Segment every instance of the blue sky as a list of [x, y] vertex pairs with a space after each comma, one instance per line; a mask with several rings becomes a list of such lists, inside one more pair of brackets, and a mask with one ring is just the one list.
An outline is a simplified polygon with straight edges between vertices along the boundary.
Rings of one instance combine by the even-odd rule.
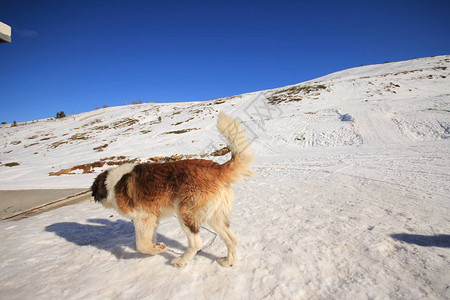
[[0, 20], [13, 28], [12, 44], [0, 44], [0, 122], [26, 121], [55, 116], [59, 110], [69, 114], [92, 110], [97, 107], [123, 105], [133, 101], [160, 102], [207, 100], [298, 83], [351, 67], [437, 55], [450, 54], [450, 0], [439, 0], [315, 1], [195, 1], [104, 1], [0, 0]]

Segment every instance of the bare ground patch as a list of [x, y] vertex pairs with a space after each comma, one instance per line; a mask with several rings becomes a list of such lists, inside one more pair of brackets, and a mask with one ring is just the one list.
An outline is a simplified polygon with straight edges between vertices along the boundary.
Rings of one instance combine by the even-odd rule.
[[137, 158], [133, 159], [128, 159], [124, 156], [116, 156], [105, 158], [95, 162], [78, 165], [74, 166], [70, 168], [62, 169], [58, 171], [49, 173], [49, 176], [71, 175], [82, 174], [86, 174], [95, 173], [95, 169], [98, 168], [104, 167], [105, 165], [110, 166], [116, 166], [121, 165], [127, 163], [142, 163], [146, 162], [159, 163], [170, 162], [201, 157], [202, 158], [209, 156], [221, 156], [225, 155], [231, 151], [227, 146], [218, 150], [212, 152], [199, 155], [195, 154], [176, 154], [169, 156], [157, 156], [142, 160]]

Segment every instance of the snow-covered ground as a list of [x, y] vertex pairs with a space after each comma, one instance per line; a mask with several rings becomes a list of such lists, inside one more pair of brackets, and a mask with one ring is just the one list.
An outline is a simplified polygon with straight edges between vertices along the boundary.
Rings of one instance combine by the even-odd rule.
[[[183, 270], [170, 265], [171, 259], [186, 248], [186, 239], [175, 218], [166, 219], [159, 227], [158, 236], [171, 250], [161, 255], [148, 256], [135, 253], [133, 224], [98, 204], [88, 203], [65, 207], [23, 220], [0, 222], [1, 252], [0, 297], [11, 299], [37, 298], [107, 299], [216, 299], [393, 299], [450, 299], [450, 56], [436, 57], [350, 69], [297, 85], [204, 102], [165, 104], [147, 104], [108, 108], [73, 116], [60, 120], [44, 120], [15, 127], [0, 127], [1, 146], [0, 189], [55, 188], [88, 187], [96, 174], [109, 166], [94, 168], [95, 173], [82, 174], [82, 169], [69, 171], [72, 175], [49, 176], [50, 173], [97, 161], [113, 162], [124, 158], [145, 161], [152, 157], [210, 153], [225, 146], [214, 125], [219, 111], [224, 111], [241, 119], [253, 141], [252, 146], [258, 158], [254, 168], [258, 176], [247, 182], [235, 185], [235, 202], [232, 219], [232, 227], [239, 239], [237, 264], [231, 269], [223, 268], [213, 261], [226, 253], [224, 243], [208, 228], [202, 229], [203, 249]], [[217, 161], [225, 161], [228, 157], [206, 156]], [[17, 166], [5, 167], [10, 162], [18, 162]]]

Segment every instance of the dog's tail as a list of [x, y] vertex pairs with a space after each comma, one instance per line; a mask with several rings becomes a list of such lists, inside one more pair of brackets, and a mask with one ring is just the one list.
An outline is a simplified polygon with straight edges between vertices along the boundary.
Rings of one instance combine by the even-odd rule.
[[254, 175], [250, 168], [251, 163], [255, 160], [250, 147], [250, 143], [242, 127], [240, 122], [223, 113], [220, 113], [217, 123], [217, 127], [228, 142], [228, 147], [230, 148], [232, 156], [230, 160], [221, 166], [226, 169], [227, 178], [232, 182], [243, 180], [246, 178]]

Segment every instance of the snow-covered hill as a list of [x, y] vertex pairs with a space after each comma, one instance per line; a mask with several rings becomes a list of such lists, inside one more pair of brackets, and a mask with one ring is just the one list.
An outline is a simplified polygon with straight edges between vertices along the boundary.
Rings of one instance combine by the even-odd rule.
[[[392, 145], [423, 141], [435, 141], [450, 137], [449, 105], [450, 91], [450, 55], [388, 64], [360, 67], [339, 72], [314, 80], [287, 87], [202, 102], [159, 104], [154, 103], [106, 108], [59, 119], [42, 120], [19, 124], [16, 128], [5, 124], [0, 128], [1, 150], [0, 189], [87, 187], [94, 175], [83, 175], [56, 177], [48, 174], [79, 165], [112, 158], [147, 160], [152, 157], [165, 157], [175, 155], [198, 155], [210, 153], [224, 146], [215, 129], [215, 120], [220, 110], [241, 118], [254, 140], [254, 148], [259, 156], [275, 152], [281, 153], [283, 149], [319, 147]], [[18, 163], [17, 167], [5, 167], [12, 163]]]
[[231, 225], [239, 238], [238, 263], [226, 271], [213, 261], [226, 250], [213, 231], [202, 229], [203, 249], [182, 271], [169, 265], [170, 260], [185, 249], [185, 238], [175, 218], [161, 222], [158, 239], [169, 245], [170, 252], [152, 257], [136, 254], [134, 246], [133, 225], [113, 212], [93, 203], [70, 206], [17, 222], [0, 221], [1, 246], [0, 295], [13, 299], [79, 298], [248, 299], [279, 298], [298, 299], [446, 299], [450, 298], [450, 120], [450, 55], [349, 69], [296, 85], [203, 102], [160, 104], [153, 103], [101, 109], [56, 120], [41, 120], [16, 126], [4, 125], [0, 128], [1, 148], [0, 189], [88, 187], [97, 173], [111, 165], [127, 161], [159, 161], [183, 158], [202, 157], [224, 162], [228, 157], [222, 149], [225, 145], [214, 126], [219, 110], [240, 118], [252, 140], [252, 146], [258, 159], [254, 168], [258, 176], [250, 181], [235, 185], [236, 198]]

